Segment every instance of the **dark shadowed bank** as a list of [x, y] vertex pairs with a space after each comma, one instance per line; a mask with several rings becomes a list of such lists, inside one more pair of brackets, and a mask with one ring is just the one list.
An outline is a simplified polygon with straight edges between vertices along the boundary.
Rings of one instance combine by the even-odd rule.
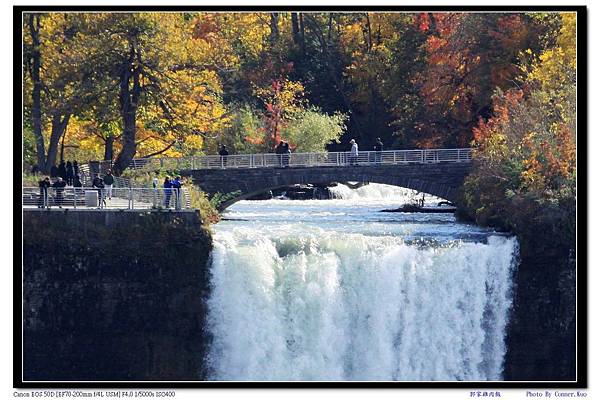
[[24, 380], [195, 380], [205, 378], [207, 372], [202, 362], [209, 336], [204, 331], [209, 279], [207, 263], [212, 243], [210, 234], [197, 211], [165, 212], [130, 212], [107, 210], [91, 211], [23, 210], [24, 263], [23, 278]]

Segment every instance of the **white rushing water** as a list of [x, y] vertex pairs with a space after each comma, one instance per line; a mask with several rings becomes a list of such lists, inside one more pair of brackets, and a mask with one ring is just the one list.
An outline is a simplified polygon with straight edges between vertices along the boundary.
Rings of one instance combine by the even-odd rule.
[[[208, 362], [215, 380], [401, 380], [420, 381], [443, 380], [500, 380], [505, 350], [504, 337], [511, 300], [511, 276], [517, 249], [515, 240], [478, 227], [457, 223], [452, 215], [379, 213], [380, 209], [399, 204], [401, 193], [382, 185], [370, 185], [374, 194], [369, 197], [368, 187], [362, 188], [366, 195], [337, 200], [305, 201], [246, 201], [235, 204], [225, 216], [235, 220], [223, 221], [216, 225], [212, 269], [212, 293], [209, 302], [209, 325], [213, 338]], [[391, 190], [389, 197], [379, 195]]]

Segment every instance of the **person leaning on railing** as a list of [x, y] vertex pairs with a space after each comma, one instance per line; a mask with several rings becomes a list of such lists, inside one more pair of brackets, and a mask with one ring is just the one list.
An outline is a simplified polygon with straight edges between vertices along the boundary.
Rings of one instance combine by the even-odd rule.
[[59, 208], [62, 208], [62, 205], [64, 197], [64, 191], [67, 184], [66, 183], [59, 175], [56, 182], [51, 186], [55, 189], [56, 193], [56, 201], [58, 205]]

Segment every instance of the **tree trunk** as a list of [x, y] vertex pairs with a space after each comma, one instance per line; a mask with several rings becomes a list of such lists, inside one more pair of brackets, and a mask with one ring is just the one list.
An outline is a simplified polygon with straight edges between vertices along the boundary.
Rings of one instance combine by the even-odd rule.
[[271, 45], [275, 45], [279, 36], [278, 21], [278, 14], [276, 13], [271, 13], [270, 16], [270, 33], [269, 38]]
[[[123, 66], [120, 78], [120, 83], [119, 100], [121, 108], [121, 115], [123, 124], [122, 143], [122, 148], [115, 161], [113, 168], [113, 172], [116, 176], [120, 176], [133, 159], [136, 153], [136, 115], [139, 99], [141, 92], [140, 78], [142, 61], [140, 54], [136, 50], [135, 42], [130, 40], [130, 54], [128, 60]], [[137, 57], [137, 65], [134, 69], [134, 61]], [[132, 80], [132, 88], [129, 87]]]
[[369, 15], [368, 13], [365, 13], [366, 17], [366, 36], [367, 52], [370, 52], [372, 48], [372, 33]]
[[298, 20], [298, 14], [292, 11], [291, 15], [292, 31], [292, 35], [293, 41], [296, 46], [300, 46], [300, 30]]
[[104, 159], [106, 161], [112, 161], [114, 153], [114, 143], [115, 137], [111, 134], [109, 134], [105, 140], [105, 144]]
[[[68, 111], [63, 117], [60, 112], [56, 111], [52, 117], [52, 128], [49, 142], [48, 151], [47, 157], [45, 163], [45, 167], [46, 171], [49, 171], [51, 167], [55, 165], [58, 151], [58, 144], [61, 138], [64, 134], [71, 115]], [[61, 158], [62, 160], [62, 153]]]
[[39, 170], [45, 173], [49, 173], [45, 160], [45, 149], [44, 140], [42, 132], [41, 113], [41, 89], [42, 87], [40, 75], [41, 64], [40, 41], [39, 37], [40, 27], [40, 16], [37, 14], [29, 14], [29, 27], [32, 40], [32, 58], [31, 77], [33, 82], [32, 99], [32, 124], [33, 132], [36, 142], [37, 162]]
[[303, 14], [301, 13], [299, 13], [299, 19], [300, 35], [301, 45], [301, 49], [303, 56], [305, 53], [305, 31]]
[[436, 20], [434, 14], [430, 12], [429, 14], [428, 12], [429, 25], [428, 35], [438, 35], [437, 28]]

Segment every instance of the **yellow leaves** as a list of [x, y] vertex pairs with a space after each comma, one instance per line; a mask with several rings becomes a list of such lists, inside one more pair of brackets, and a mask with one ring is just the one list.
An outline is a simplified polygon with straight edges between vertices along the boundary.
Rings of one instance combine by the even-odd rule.
[[531, 71], [528, 76], [528, 79], [539, 83], [542, 89], [550, 92], [555, 91], [559, 91], [568, 85], [574, 84], [576, 65], [576, 13], [561, 13], [562, 26], [558, 37], [556, 46], [543, 52], [539, 57], [539, 61], [534, 64]]
[[570, 68], [576, 68], [576, 23], [577, 13], [561, 13], [562, 26], [560, 32], [558, 40], [558, 46], [563, 50], [566, 63], [568, 64]]

